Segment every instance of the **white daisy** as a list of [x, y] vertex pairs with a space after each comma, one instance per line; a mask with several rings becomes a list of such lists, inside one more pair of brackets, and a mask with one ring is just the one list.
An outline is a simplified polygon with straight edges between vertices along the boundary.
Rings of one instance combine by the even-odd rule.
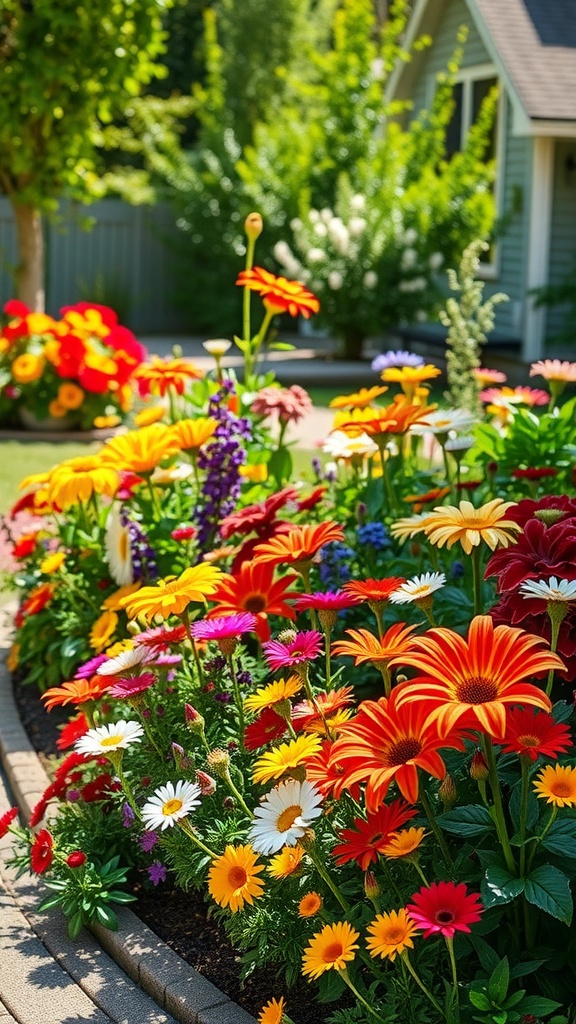
[[105, 542], [105, 559], [107, 563], [112, 577], [119, 586], [123, 586], [133, 582], [133, 571], [129, 532], [128, 527], [122, 524], [119, 507], [113, 506], [108, 515], [106, 523]]
[[468, 430], [474, 424], [475, 419], [467, 410], [459, 409], [448, 409], [444, 410], [438, 410], [430, 413], [423, 418], [422, 422], [411, 427], [411, 433], [418, 434], [422, 434], [429, 431], [435, 435], [442, 434], [446, 434], [451, 431]]
[[220, 358], [226, 354], [232, 346], [232, 341], [225, 339], [211, 339], [202, 343], [203, 348], [212, 356]]
[[255, 811], [255, 821], [249, 832], [249, 839], [255, 851], [264, 854], [270, 854], [278, 851], [284, 846], [294, 846], [314, 819], [320, 816], [322, 812], [320, 805], [323, 798], [313, 784], [307, 781], [288, 780], [275, 787], [262, 801]]
[[568, 603], [576, 600], [576, 580], [570, 581], [565, 579], [559, 580], [555, 577], [552, 577], [547, 580], [533, 581], [525, 581], [520, 585], [519, 590], [525, 598], [540, 598], [547, 601], [552, 601]]
[[469, 450], [475, 443], [475, 438], [471, 435], [461, 435], [451, 439], [447, 440], [445, 444], [445, 449], [453, 453], [461, 452]]
[[154, 654], [145, 645], [139, 645], [125, 649], [115, 656], [102, 663], [97, 670], [97, 674], [106, 676], [124, 673], [149, 661], [154, 659]]
[[144, 824], [149, 831], [164, 830], [186, 816], [201, 804], [201, 789], [198, 784], [187, 781], [178, 781], [175, 786], [170, 780], [165, 785], [158, 787], [142, 809], [142, 817]]
[[426, 598], [436, 591], [442, 588], [446, 582], [446, 577], [444, 573], [434, 572], [429, 572], [415, 577], [401, 585], [398, 589], [391, 594], [389, 599], [392, 603], [399, 604], [403, 604], [421, 600]]
[[143, 728], [135, 721], [120, 720], [118, 722], [90, 729], [86, 734], [76, 741], [74, 748], [78, 753], [96, 755], [105, 755], [117, 750], [126, 748], [134, 743], [139, 743], [143, 734]]
[[373, 456], [378, 450], [377, 446], [365, 432], [356, 437], [350, 437], [345, 432], [337, 430], [331, 433], [322, 446], [323, 451], [335, 459], [350, 459], [354, 456]]

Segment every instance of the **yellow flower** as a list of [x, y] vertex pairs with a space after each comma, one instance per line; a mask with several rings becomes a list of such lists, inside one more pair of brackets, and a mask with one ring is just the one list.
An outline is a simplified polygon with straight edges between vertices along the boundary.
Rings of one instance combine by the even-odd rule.
[[297, 870], [305, 854], [304, 848], [297, 844], [293, 847], [284, 846], [281, 851], [272, 858], [268, 865], [267, 871], [273, 878], [280, 879], [288, 877]]
[[275, 704], [288, 700], [302, 689], [302, 679], [292, 674], [287, 680], [282, 678], [274, 681], [264, 687], [257, 690], [244, 701], [244, 706], [247, 711], [260, 711]]
[[190, 450], [199, 448], [213, 435], [217, 425], [217, 421], [209, 417], [201, 417], [194, 419], [190, 419], [180, 420], [172, 425], [172, 434], [181, 450]]
[[121, 603], [122, 599], [131, 595], [140, 589], [140, 582], [134, 582], [121, 587], [103, 601], [101, 608], [113, 611], [120, 611], [122, 606]]
[[389, 389], [386, 387], [375, 386], [370, 388], [361, 388], [358, 392], [346, 395], [338, 396], [328, 403], [331, 408], [340, 409], [347, 409], [364, 408], [372, 403], [378, 397], [385, 393]]
[[107, 463], [138, 474], [150, 472], [166, 457], [176, 453], [179, 449], [178, 443], [172, 432], [171, 428], [166, 425], [159, 423], [109, 439], [105, 444], [102, 450], [101, 457]]
[[55, 573], [64, 563], [67, 555], [63, 552], [59, 551], [49, 555], [40, 563], [40, 571], [45, 574], [48, 575]]
[[214, 861], [209, 872], [208, 886], [210, 894], [220, 906], [228, 907], [232, 913], [242, 910], [245, 903], [252, 904], [254, 899], [261, 896], [264, 885], [263, 881], [255, 877], [264, 870], [264, 865], [257, 864], [257, 856], [249, 844], [235, 847], [231, 845], [227, 846], [223, 855]]
[[143, 409], [134, 416], [135, 427], [140, 428], [151, 425], [163, 419], [166, 414], [166, 410], [163, 405], [158, 405], [158, 404]]
[[393, 962], [397, 955], [403, 953], [406, 949], [413, 948], [412, 936], [418, 932], [416, 924], [410, 917], [404, 908], [400, 910], [378, 915], [374, 921], [368, 926], [369, 937], [367, 941], [367, 947], [372, 957], [380, 956]]
[[408, 856], [418, 849], [426, 835], [424, 827], [413, 827], [390, 833], [388, 842], [380, 848], [380, 852], [385, 856], [389, 858], [400, 858]]
[[254, 765], [253, 778], [254, 783], [265, 783], [273, 779], [277, 779], [304, 764], [307, 759], [318, 752], [321, 746], [321, 738], [315, 735], [306, 735], [282, 744], [258, 758]]
[[206, 602], [206, 598], [214, 593], [218, 585], [223, 579], [222, 571], [215, 566], [203, 563], [187, 568], [179, 577], [169, 576], [152, 586], [142, 587], [136, 594], [120, 599], [120, 608], [126, 608], [130, 617], [137, 617], [141, 615], [149, 622], [156, 614], [165, 619], [172, 615], [181, 615], [191, 602]]
[[416, 367], [405, 366], [401, 367], [390, 367], [382, 371], [381, 375], [381, 379], [386, 382], [390, 382], [399, 383], [407, 396], [413, 396], [419, 385], [426, 381], [438, 377], [441, 373], [440, 369], [431, 364], [428, 364]]
[[120, 478], [118, 469], [104, 463], [99, 455], [82, 456], [64, 461], [51, 471], [47, 484], [48, 501], [64, 509], [79, 502], [86, 502], [95, 494], [102, 494], [110, 498], [114, 496], [119, 486]]
[[67, 409], [74, 410], [79, 408], [82, 404], [85, 398], [85, 394], [82, 388], [71, 382], [63, 382], [58, 389], [57, 400]]
[[321, 908], [323, 903], [322, 898], [316, 891], [312, 891], [303, 896], [299, 903], [298, 910], [299, 917], [308, 918], [314, 916], [318, 913]]
[[557, 807], [572, 806], [576, 805], [576, 768], [558, 765], [546, 765], [541, 771], [534, 784], [534, 788], [539, 798], [546, 798], [547, 802]]
[[258, 1017], [258, 1024], [283, 1024], [284, 1018], [284, 1010], [285, 1002], [283, 997], [279, 1000], [273, 999], [264, 1005]]
[[40, 356], [29, 353], [23, 353], [15, 359], [12, 365], [11, 370], [13, 378], [17, 383], [22, 384], [30, 383], [39, 379], [42, 375], [44, 367], [44, 360]]
[[95, 416], [93, 423], [94, 428], [99, 429], [110, 429], [118, 426], [121, 422], [121, 418], [116, 414], [109, 415]]
[[428, 518], [428, 513], [419, 513], [409, 517], [403, 517], [391, 525], [390, 530], [391, 535], [401, 542], [401, 543], [423, 531], [425, 522]]
[[266, 463], [260, 463], [258, 464], [249, 464], [240, 466], [239, 469], [240, 476], [253, 483], [257, 483], [264, 482], [268, 477], [268, 468]]
[[326, 971], [332, 969], [339, 971], [346, 969], [346, 964], [355, 958], [355, 950], [359, 948], [357, 941], [359, 933], [346, 921], [326, 925], [321, 932], [314, 935], [304, 952], [302, 974], [310, 976], [310, 979], [317, 979]]
[[440, 547], [446, 544], [449, 549], [459, 541], [464, 551], [467, 555], [483, 541], [494, 551], [498, 546], [507, 547], [516, 541], [515, 534], [521, 531], [521, 526], [513, 521], [504, 518], [508, 509], [515, 506], [515, 502], [505, 502], [497, 497], [476, 509], [470, 501], [461, 501], [458, 506], [441, 506], [436, 508], [423, 519], [422, 524], [425, 533], [431, 543]]
[[94, 623], [91, 630], [89, 641], [92, 649], [99, 653], [106, 647], [115, 632], [119, 619], [118, 615], [113, 611], [105, 610]]
[[26, 317], [26, 323], [28, 330], [31, 335], [41, 335], [51, 330], [55, 325], [55, 321], [49, 316], [43, 313], [31, 312]]

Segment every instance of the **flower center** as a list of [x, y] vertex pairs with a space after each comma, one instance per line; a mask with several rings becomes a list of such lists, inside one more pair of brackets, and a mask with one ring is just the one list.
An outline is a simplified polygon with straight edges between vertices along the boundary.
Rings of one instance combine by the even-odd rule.
[[127, 555], [129, 542], [128, 541], [128, 535], [127, 530], [121, 534], [119, 546], [119, 552], [121, 560], [125, 560]]
[[520, 745], [527, 747], [538, 747], [540, 744], [540, 738], [536, 736], [527, 734], [529, 735], [522, 735], [518, 737], [518, 741]]
[[385, 763], [390, 767], [403, 764], [417, 756], [421, 750], [421, 744], [416, 738], [408, 737], [391, 746], [385, 756]]
[[439, 910], [435, 915], [435, 920], [438, 924], [442, 925], [446, 925], [451, 923], [455, 919], [455, 915], [453, 911], [449, 910]]
[[567, 798], [574, 797], [574, 793], [571, 786], [567, 783], [560, 782], [556, 782], [551, 789], [552, 794], [559, 798]]
[[183, 805], [183, 801], [177, 798], [172, 798], [165, 802], [162, 807], [162, 814], [166, 816], [170, 816], [180, 810]]
[[327, 963], [332, 963], [339, 959], [343, 952], [343, 948], [341, 942], [333, 942], [326, 947], [321, 958]]
[[246, 599], [243, 606], [245, 610], [254, 614], [257, 614], [264, 611], [266, 607], [266, 601], [263, 595], [257, 594], [253, 594]]
[[385, 940], [388, 944], [393, 945], [400, 943], [404, 937], [404, 932], [401, 928], [398, 927], [394, 928], [390, 928], [385, 936]]
[[107, 736], [108, 737], [103, 737], [100, 742], [102, 747], [111, 747], [117, 745], [122, 740], [122, 736], [118, 734]]
[[370, 842], [371, 845], [374, 845], [379, 842], [384, 838], [384, 834], [381, 832], [377, 832], [371, 837]]
[[300, 805], [291, 805], [283, 810], [278, 817], [276, 823], [277, 830], [281, 833], [289, 830], [292, 826], [294, 822], [302, 813], [302, 809]]
[[494, 700], [498, 694], [498, 687], [495, 681], [481, 676], [472, 676], [459, 684], [456, 689], [456, 697], [459, 702], [474, 705], [490, 702]]
[[236, 890], [241, 888], [247, 883], [247, 874], [245, 869], [240, 866], [232, 866], [229, 871], [228, 876], [228, 880], [231, 887]]

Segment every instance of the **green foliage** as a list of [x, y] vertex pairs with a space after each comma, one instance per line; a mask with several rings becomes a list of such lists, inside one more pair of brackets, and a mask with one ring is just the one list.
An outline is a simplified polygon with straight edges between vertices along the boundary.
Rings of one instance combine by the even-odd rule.
[[[112, 930], [117, 930], [119, 920], [109, 904], [124, 904], [134, 901], [136, 897], [120, 889], [127, 881], [127, 868], [119, 866], [120, 861], [118, 855], [102, 864], [95, 860], [77, 868], [67, 868], [65, 877], [46, 879], [44, 884], [55, 894], [45, 898], [38, 907], [39, 913], [58, 906], [68, 918], [68, 931], [71, 938], [76, 938], [82, 927], [94, 924], [100, 924]], [[64, 865], [60, 872], [64, 874]]]
[[487, 981], [473, 982], [468, 993], [470, 1002], [475, 1009], [480, 1010], [481, 1014], [474, 1014], [472, 1019], [486, 1024], [514, 1024], [530, 1015], [540, 1018], [548, 1017], [561, 1006], [558, 1002], [541, 996], [527, 996], [525, 988], [509, 993], [510, 983], [514, 976], [510, 969], [508, 958], [504, 957], [494, 968]]

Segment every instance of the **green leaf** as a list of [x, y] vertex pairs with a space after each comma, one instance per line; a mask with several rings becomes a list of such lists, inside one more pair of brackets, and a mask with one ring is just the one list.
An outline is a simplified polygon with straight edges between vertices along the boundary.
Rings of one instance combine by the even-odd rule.
[[482, 1010], [489, 1010], [491, 1006], [490, 1000], [488, 998], [483, 992], [476, 992], [472, 990], [469, 993], [469, 999], [473, 1006]]
[[509, 965], [507, 957], [504, 957], [493, 971], [488, 984], [488, 993], [493, 1002], [499, 1006], [502, 1005], [506, 997], [510, 979], [509, 972]]
[[523, 890], [525, 881], [514, 876], [503, 866], [496, 864], [487, 868], [481, 884], [481, 891], [485, 908], [510, 902], [516, 898]]
[[40, 913], [57, 906], [61, 903], [63, 897], [61, 893], [47, 897], [37, 906], [37, 912]]
[[497, 954], [489, 943], [479, 935], [473, 932], [469, 937], [472, 944], [477, 954], [483, 969], [488, 973], [492, 973], [500, 961]]
[[292, 351], [296, 349], [296, 346], [292, 344], [283, 342], [275, 342], [267, 346], [269, 350], [280, 351]]
[[564, 818], [554, 822], [542, 843], [543, 847], [553, 853], [571, 858], [576, 858], [576, 819]]
[[542, 865], [534, 870], [526, 880], [524, 891], [526, 899], [531, 903], [546, 913], [568, 925], [571, 923], [573, 914], [573, 901], [568, 877], [553, 865]]
[[526, 996], [522, 1003], [521, 1007], [523, 1014], [531, 1014], [537, 1017], [544, 1017], [549, 1015], [555, 1010], [561, 1007], [561, 1003], [544, 997], [543, 996]]
[[114, 931], [118, 929], [118, 920], [115, 913], [108, 906], [98, 906], [96, 909], [96, 917], [97, 921], [109, 929]]
[[471, 837], [485, 834], [494, 828], [494, 823], [487, 809], [481, 805], [466, 805], [441, 815], [437, 819], [441, 827], [452, 834]]
[[292, 471], [292, 457], [287, 448], [280, 448], [272, 454], [268, 462], [268, 470], [272, 475], [280, 487], [290, 476]]

